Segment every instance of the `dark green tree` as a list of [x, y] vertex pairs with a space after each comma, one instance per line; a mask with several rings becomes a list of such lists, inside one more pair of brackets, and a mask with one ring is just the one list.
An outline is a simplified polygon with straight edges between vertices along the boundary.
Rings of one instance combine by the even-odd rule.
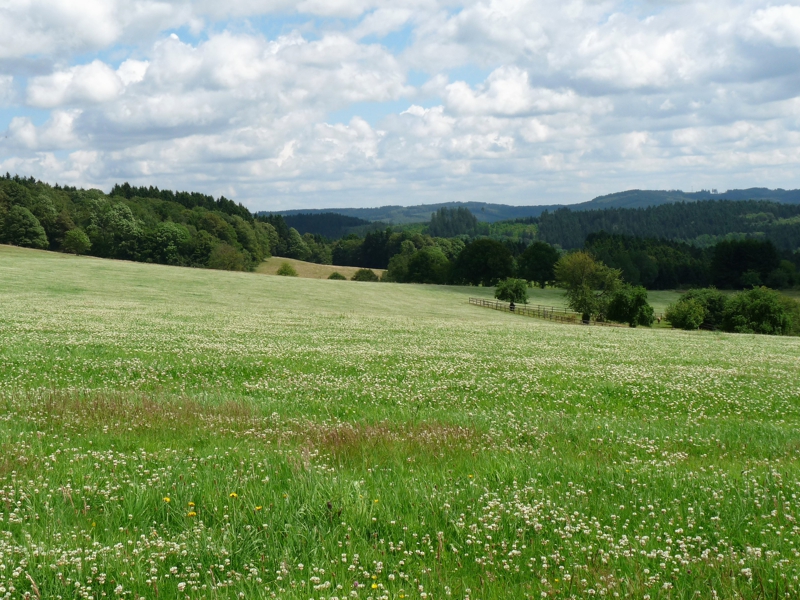
[[[688, 312], [681, 307], [682, 303], [689, 302], [697, 302], [703, 309], [703, 316], [701, 322], [697, 325], [706, 329], [716, 329], [720, 326], [728, 302], [729, 296], [715, 288], [705, 288], [701, 289], [690, 290], [681, 296], [675, 306], [678, 310], [677, 314], [687, 313], [696, 314], [693, 310]], [[677, 325], [669, 318], [666, 319], [676, 327], [684, 328], [683, 325]]]
[[25, 247], [44, 249], [48, 248], [49, 244], [44, 228], [40, 224], [37, 218], [26, 208], [19, 205], [15, 205], [9, 211], [5, 218], [3, 236], [4, 241], [10, 244]]
[[517, 262], [518, 266], [517, 273], [519, 277], [535, 283], [544, 289], [547, 284], [552, 284], [555, 280], [555, 273], [554, 269], [559, 257], [558, 251], [552, 246], [544, 242], [536, 241], [529, 245], [519, 258]]
[[478, 226], [478, 219], [466, 208], [462, 207], [454, 208], [443, 207], [432, 214], [430, 223], [428, 227], [428, 233], [434, 237], [455, 237], [461, 235], [468, 235], [474, 233]]
[[91, 243], [89, 238], [83, 230], [79, 228], [73, 228], [64, 235], [62, 246], [62, 251], [78, 255], [86, 254], [91, 249]]
[[526, 279], [507, 278], [497, 283], [494, 297], [502, 301], [527, 304], [528, 296], [528, 287]]
[[435, 246], [429, 246], [416, 251], [411, 257], [408, 262], [408, 267], [405, 281], [417, 283], [436, 284], [445, 284], [449, 276], [450, 263], [442, 250]]
[[388, 268], [383, 277], [385, 281], [400, 283], [404, 283], [408, 281], [409, 264], [411, 259], [416, 252], [416, 248], [413, 242], [409, 240], [404, 240], [401, 244], [399, 252], [393, 255], [389, 262]]
[[654, 308], [648, 303], [646, 288], [639, 286], [621, 285], [614, 293], [609, 302], [607, 316], [609, 320], [626, 323], [631, 327], [642, 326], [651, 326], [654, 320]]
[[783, 335], [788, 334], [792, 327], [791, 320], [779, 293], [766, 287], [758, 287], [747, 291], [736, 294], [728, 301], [722, 321], [721, 327], [724, 331], [740, 333], [755, 333], [777, 335]]
[[569, 307], [582, 315], [583, 320], [589, 320], [592, 316], [601, 319], [605, 317], [610, 299], [621, 283], [621, 276], [619, 270], [609, 268], [601, 262], [597, 261], [589, 254], [585, 252], [575, 252], [561, 257], [555, 266], [556, 284], [566, 290], [566, 295]]
[[467, 244], [459, 255], [455, 263], [453, 272], [454, 282], [473, 285], [494, 286], [499, 281], [513, 275], [513, 258], [511, 252], [500, 242], [490, 239], [480, 239]]
[[711, 272], [713, 281], [718, 287], [726, 289], [737, 289], [759, 285], [766, 280], [772, 272], [780, 266], [780, 256], [772, 242], [753, 239], [723, 241], [716, 245], [711, 263]]
[[688, 298], [669, 305], [665, 314], [665, 319], [675, 328], [687, 330], [696, 330], [701, 326], [706, 318], [707, 310], [701, 301], [693, 298]]
[[245, 257], [233, 247], [228, 244], [223, 243], [214, 247], [210, 254], [208, 262], [208, 267], [212, 269], [235, 271], [241, 271], [245, 270]]

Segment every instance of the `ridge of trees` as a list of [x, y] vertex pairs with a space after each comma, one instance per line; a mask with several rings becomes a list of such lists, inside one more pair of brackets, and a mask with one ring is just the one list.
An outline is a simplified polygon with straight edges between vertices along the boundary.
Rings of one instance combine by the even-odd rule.
[[700, 247], [713, 245], [725, 239], [737, 239], [751, 237], [769, 240], [779, 249], [792, 251], [800, 247], [800, 204], [786, 204], [760, 200], [709, 200], [701, 202], [679, 202], [644, 208], [610, 208], [598, 210], [572, 211], [566, 208], [544, 213], [529, 221], [538, 225], [538, 239], [567, 249], [580, 248], [590, 234], [602, 231], [643, 238], [657, 238], [687, 242]]
[[[560, 228], [581, 232], [600, 224], [637, 230], [631, 223], [655, 230], [652, 220], [666, 209], [664, 231], [677, 235], [700, 231], [689, 217], [704, 217], [706, 213], [692, 213], [700, 203], [668, 205], [651, 209], [591, 211], [570, 215], [559, 211], [542, 217], [489, 224], [480, 222], [465, 208], [442, 208], [434, 214], [428, 227], [399, 229], [387, 227], [333, 240], [321, 234], [301, 233], [279, 214], [252, 215], [244, 206], [222, 197], [124, 184], [114, 186], [111, 193], [57, 186], [8, 174], [0, 179], [0, 242], [45, 249], [146, 262], [236, 270], [252, 269], [270, 254], [325, 264], [385, 270], [385, 280], [401, 282], [489, 285], [513, 276], [541, 285], [552, 285], [555, 279], [554, 267], [564, 249], [544, 239]], [[800, 206], [758, 202], [709, 201], [711, 226], [727, 229], [719, 223], [749, 224], [751, 232], [720, 236], [714, 244], [700, 245], [662, 236], [637, 236], [615, 232], [588, 232], [577, 247], [619, 273], [628, 284], [653, 289], [715, 286], [732, 290], [764, 285], [778, 289], [800, 284], [800, 251], [791, 252], [800, 245], [781, 246], [764, 234], [765, 224], [784, 230], [789, 241], [800, 226]], [[330, 226], [336, 228], [360, 222], [343, 217]]]

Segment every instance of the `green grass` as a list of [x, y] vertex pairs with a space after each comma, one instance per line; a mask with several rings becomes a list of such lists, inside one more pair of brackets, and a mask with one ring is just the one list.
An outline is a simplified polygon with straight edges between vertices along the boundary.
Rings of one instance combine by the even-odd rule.
[[[800, 507], [800, 339], [713, 333], [559, 325], [469, 306], [468, 295], [491, 295], [491, 289], [344, 282], [172, 268], [0, 247], [0, 596], [56, 598], [493, 598], [798, 598]], [[536, 297], [554, 299], [558, 291], [546, 290]]]

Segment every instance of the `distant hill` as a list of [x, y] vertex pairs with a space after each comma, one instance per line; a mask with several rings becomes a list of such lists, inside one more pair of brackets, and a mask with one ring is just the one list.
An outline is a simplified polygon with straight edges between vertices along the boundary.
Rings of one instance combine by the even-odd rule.
[[538, 239], [567, 248], [581, 248], [590, 234], [604, 232], [640, 238], [655, 238], [686, 242], [696, 246], [707, 247], [729, 238], [754, 238], [771, 240], [779, 249], [792, 252], [800, 248], [800, 203], [781, 203], [762, 200], [710, 200], [704, 201], [662, 203], [641, 208], [607, 208], [574, 211], [563, 208], [537, 217]]
[[301, 235], [308, 233], [324, 236], [329, 239], [339, 239], [351, 233], [361, 234], [384, 227], [383, 225], [357, 217], [330, 212], [313, 213], [309, 212], [302, 213], [288, 214], [282, 215], [288, 227], [294, 227]]
[[783, 204], [800, 204], [800, 190], [791, 190], [759, 188], [750, 188], [739, 190], [729, 190], [720, 194], [705, 190], [697, 192], [646, 190], [630, 190], [602, 196], [586, 202], [569, 205], [551, 205], [517, 206], [478, 202], [452, 202], [411, 206], [406, 207], [394, 205], [372, 208], [345, 208], [278, 211], [276, 214], [285, 215], [334, 213], [369, 221], [378, 221], [396, 225], [429, 221], [432, 214], [441, 208], [467, 208], [482, 222], [490, 223], [521, 218], [537, 217], [544, 212], [566, 207], [573, 211], [593, 210], [607, 208], [643, 208], [678, 202], [693, 202], [709, 200], [768, 200]]
[[430, 220], [432, 214], [441, 208], [456, 208], [461, 207], [469, 209], [481, 222], [491, 222], [536, 216], [548, 208], [552, 210], [560, 207], [560, 205], [519, 207], [507, 205], [477, 202], [449, 202], [442, 203], [412, 206], [406, 207], [394, 205], [372, 208], [351, 208], [311, 209], [280, 211], [274, 213], [283, 215], [288, 221], [288, 217], [301, 214], [337, 214], [361, 219], [372, 222], [383, 222], [387, 224], [398, 225], [425, 222]]

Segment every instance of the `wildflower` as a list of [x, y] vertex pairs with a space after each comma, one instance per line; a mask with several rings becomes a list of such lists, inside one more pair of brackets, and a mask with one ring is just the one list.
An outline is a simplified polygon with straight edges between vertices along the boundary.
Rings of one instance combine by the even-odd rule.
[[470, 478], [473, 478], [473, 476], [474, 475], [470, 474], [469, 473], [468, 478], [472, 479]]
[[261, 506], [256, 506], [255, 509], [257, 511], [261, 511], [263, 507]]
[[375, 499], [374, 502], [375, 503], [377, 504], [379, 501], [378, 499]]
[[234, 499], [238, 498], [238, 494], [235, 492], [233, 492], [229, 494], [230, 499], [231, 498], [235, 498]]
[[196, 511], [189, 511], [187, 514], [188, 517], [193, 517], [197, 516], [197, 515]]
[[163, 500], [165, 503], [169, 503], [171, 501], [170, 497], [164, 497]]
[[371, 586], [372, 589], [377, 589], [378, 587], [379, 586], [375, 583], [374, 582]]
[[194, 508], [195, 507], [195, 503], [193, 502], [189, 502], [188, 505], [190, 508]]

